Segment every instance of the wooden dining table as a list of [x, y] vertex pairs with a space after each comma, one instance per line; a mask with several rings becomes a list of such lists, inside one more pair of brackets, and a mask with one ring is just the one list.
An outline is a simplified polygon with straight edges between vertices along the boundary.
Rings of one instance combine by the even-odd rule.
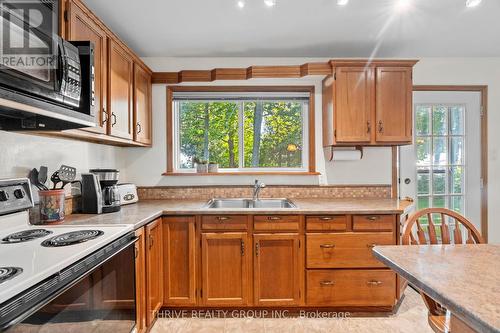
[[476, 244], [474, 245], [445, 245], [377, 246], [373, 248], [374, 256], [404, 278], [413, 286], [426, 294], [451, 312], [450, 329], [451, 333], [472, 332], [488, 333], [493, 332], [500, 332], [500, 245]]

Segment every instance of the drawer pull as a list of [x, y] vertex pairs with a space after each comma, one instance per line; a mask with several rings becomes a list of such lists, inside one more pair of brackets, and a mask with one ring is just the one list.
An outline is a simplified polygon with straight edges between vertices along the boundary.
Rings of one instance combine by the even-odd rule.
[[331, 249], [331, 248], [335, 248], [335, 245], [333, 244], [322, 244], [321, 243], [320, 248]]
[[324, 280], [319, 282], [321, 286], [331, 286], [335, 285], [335, 282], [330, 280]]
[[221, 222], [223, 221], [230, 220], [230, 217], [222, 216], [218, 216], [217, 219], [218, 220]]
[[369, 248], [372, 248], [378, 245], [374, 243], [372, 244], [367, 244], [368, 249]]
[[331, 217], [320, 217], [319, 219], [323, 221], [329, 221], [334, 219]]
[[269, 221], [273, 221], [280, 220], [283, 218], [276, 216], [268, 216], [267, 218]]
[[380, 218], [380, 216], [367, 216], [366, 219], [372, 221], [379, 220]]
[[367, 281], [367, 284], [371, 286], [378, 286], [382, 284], [382, 282], [381, 281], [371, 280], [372, 281]]

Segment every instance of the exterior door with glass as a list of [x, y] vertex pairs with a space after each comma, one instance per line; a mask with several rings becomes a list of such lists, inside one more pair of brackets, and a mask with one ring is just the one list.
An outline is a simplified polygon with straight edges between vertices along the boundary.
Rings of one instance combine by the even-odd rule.
[[413, 96], [414, 110], [414, 145], [400, 148], [400, 197], [412, 197], [416, 202], [417, 210], [429, 207], [444, 207], [455, 211], [467, 217], [481, 231], [481, 92], [441, 91], [416, 91]]

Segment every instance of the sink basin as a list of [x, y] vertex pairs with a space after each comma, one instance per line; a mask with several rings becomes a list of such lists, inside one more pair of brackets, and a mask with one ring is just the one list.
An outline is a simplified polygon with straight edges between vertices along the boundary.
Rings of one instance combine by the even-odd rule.
[[205, 204], [204, 208], [245, 208], [249, 209], [254, 208], [297, 208], [289, 199], [262, 199], [256, 200], [241, 198], [222, 199], [218, 198], [214, 198], [209, 201]]

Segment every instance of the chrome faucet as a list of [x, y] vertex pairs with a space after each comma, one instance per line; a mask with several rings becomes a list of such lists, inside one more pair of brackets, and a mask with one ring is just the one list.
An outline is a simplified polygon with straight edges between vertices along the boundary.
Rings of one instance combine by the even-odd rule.
[[262, 183], [258, 181], [260, 180], [256, 179], [254, 184], [253, 195], [253, 201], [259, 200], [259, 196], [261, 189], [266, 187], [267, 186], [263, 183]]

